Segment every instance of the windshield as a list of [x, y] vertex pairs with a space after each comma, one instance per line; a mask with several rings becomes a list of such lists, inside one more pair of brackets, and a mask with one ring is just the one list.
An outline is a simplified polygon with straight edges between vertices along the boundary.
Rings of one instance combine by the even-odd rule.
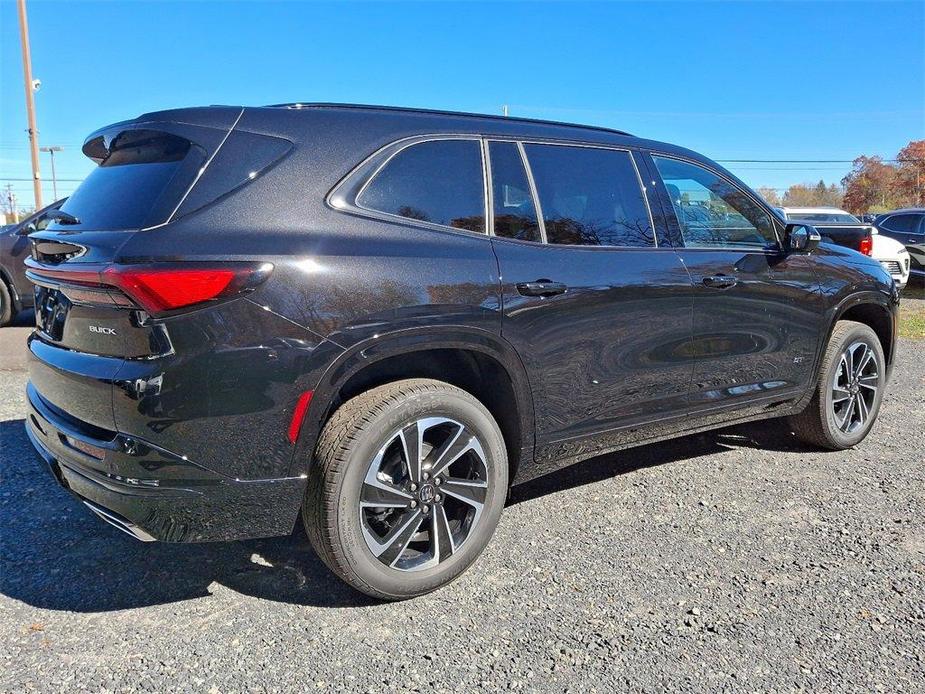
[[797, 220], [811, 222], [853, 224], [860, 224], [860, 220], [852, 215], [843, 212], [821, 213], [799, 212], [786, 212], [786, 219], [789, 221]]

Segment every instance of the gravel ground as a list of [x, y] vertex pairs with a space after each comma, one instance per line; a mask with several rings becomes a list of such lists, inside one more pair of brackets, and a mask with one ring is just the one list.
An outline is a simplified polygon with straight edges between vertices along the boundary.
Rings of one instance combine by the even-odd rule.
[[925, 343], [905, 341], [879, 423], [858, 450], [827, 454], [802, 448], [775, 422], [734, 428], [595, 459], [517, 489], [487, 552], [463, 578], [435, 594], [400, 604], [374, 604], [333, 579], [314, 556], [301, 532], [275, 540], [183, 546], [139, 543], [95, 519], [51, 480], [31, 451], [23, 430], [25, 374], [10, 359], [0, 373], [0, 558], [0, 690], [204, 691], [318, 689], [373, 691], [501, 689], [595, 691], [733, 690], [922, 691], [925, 684]]

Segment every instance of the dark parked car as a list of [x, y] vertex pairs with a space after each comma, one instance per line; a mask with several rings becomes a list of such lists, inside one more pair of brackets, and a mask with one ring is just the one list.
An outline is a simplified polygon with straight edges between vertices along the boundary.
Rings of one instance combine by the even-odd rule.
[[908, 250], [911, 263], [910, 274], [925, 279], [925, 208], [906, 208], [883, 214], [877, 217], [874, 224], [882, 235], [890, 237], [904, 244]]
[[898, 294], [881, 265], [851, 250], [823, 243], [808, 224], [784, 224], [757, 195], [716, 163], [685, 149], [602, 128], [456, 113], [318, 104], [254, 108], [214, 107], [153, 113], [102, 129], [85, 140], [84, 153], [99, 163], [46, 231], [33, 233], [29, 275], [36, 286], [37, 326], [30, 339], [29, 436], [59, 481], [107, 522], [143, 540], [206, 541], [288, 534], [301, 517], [314, 548], [336, 574], [366, 594], [395, 600], [431, 591], [461, 574], [487, 546], [511, 486], [594, 455], [734, 423], [787, 415], [800, 438], [827, 449], [845, 449], [863, 440], [875, 420], [893, 361]]
[[27, 238], [32, 232], [46, 228], [50, 221], [51, 213], [58, 209], [64, 203], [62, 199], [29, 216], [17, 223], [3, 226], [0, 230], [0, 327], [8, 325], [19, 312], [33, 306], [33, 288], [25, 275], [24, 259], [29, 255], [30, 245]]

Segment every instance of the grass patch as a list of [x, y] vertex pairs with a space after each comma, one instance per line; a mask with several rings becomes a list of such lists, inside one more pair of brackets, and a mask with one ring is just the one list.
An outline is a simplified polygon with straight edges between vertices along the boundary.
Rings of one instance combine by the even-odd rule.
[[900, 337], [915, 339], [925, 339], [925, 308], [918, 302], [912, 305], [904, 305], [900, 302], [899, 322], [898, 331]]

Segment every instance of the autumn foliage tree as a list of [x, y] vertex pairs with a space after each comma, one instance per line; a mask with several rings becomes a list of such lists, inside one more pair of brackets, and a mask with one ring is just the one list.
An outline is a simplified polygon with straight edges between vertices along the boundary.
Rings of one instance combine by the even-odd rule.
[[895, 162], [885, 162], [879, 157], [860, 156], [854, 161], [852, 171], [841, 180], [845, 189], [844, 207], [855, 214], [883, 212], [905, 206], [925, 206], [925, 139], [911, 142], [898, 153]]
[[827, 185], [821, 180], [816, 184], [796, 184], [787, 189], [783, 197], [783, 206], [788, 207], [818, 207], [823, 206], [840, 207], [842, 203], [842, 190], [834, 184]]
[[901, 206], [894, 198], [894, 181], [896, 174], [896, 167], [883, 162], [880, 157], [861, 156], [854, 160], [852, 171], [842, 179], [845, 191], [843, 204], [848, 211], [857, 214], [882, 212]]
[[925, 139], [911, 142], [897, 154], [897, 170], [893, 186], [896, 194], [911, 206], [925, 206]]
[[779, 196], [777, 192], [774, 188], [766, 187], [761, 187], [757, 189], [757, 191], [769, 205], [777, 207], [782, 204]]

